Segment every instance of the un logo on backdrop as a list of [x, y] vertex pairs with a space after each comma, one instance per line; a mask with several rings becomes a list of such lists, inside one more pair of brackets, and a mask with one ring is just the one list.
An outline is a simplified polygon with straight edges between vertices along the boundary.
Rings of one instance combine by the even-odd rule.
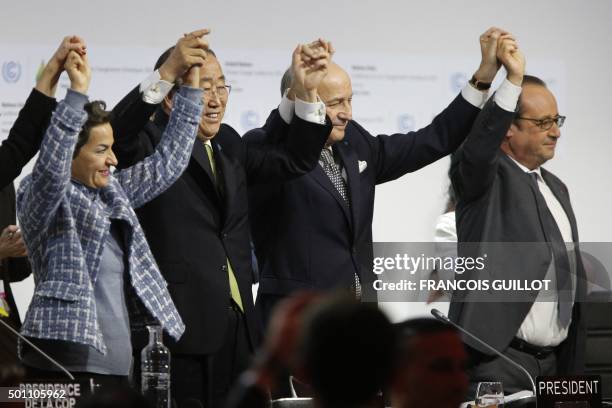
[[259, 126], [259, 114], [256, 112], [252, 110], [247, 110], [249, 111], [244, 111], [241, 116], [241, 125], [243, 129], [251, 129]]
[[450, 86], [453, 93], [457, 93], [461, 91], [467, 82], [468, 80], [466, 73], [458, 72], [456, 73], [451, 74], [450, 79]]
[[2, 68], [2, 76], [5, 82], [10, 83], [16, 83], [20, 79], [21, 75], [21, 70], [22, 72], [21, 66], [18, 62], [14, 61], [8, 61], [3, 63]]
[[408, 114], [403, 114], [398, 117], [397, 124], [399, 133], [406, 133], [415, 130], [415, 119], [412, 115]]

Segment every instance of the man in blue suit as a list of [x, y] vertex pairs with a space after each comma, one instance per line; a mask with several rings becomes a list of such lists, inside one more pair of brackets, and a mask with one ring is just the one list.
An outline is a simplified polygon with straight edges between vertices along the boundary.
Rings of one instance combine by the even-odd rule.
[[[278, 300], [302, 289], [330, 290], [340, 288], [354, 291], [356, 296], [368, 300], [376, 299], [372, 289], [373, 273], [372, 223], [376, 185], [395, 179], [426, 166], [455, 151], [466, 137], [486, 98], [486, 92], [498, 69], [495, 53], [498, 38], [504, 31], [492, 27], [480, 37], [482, 60], [479, 68], [460, 94], [427, 126], [415, 132], [374, 136], [352, 119], [352, 89], [350, 77], [340, 66], [331, 63], [327, 75], [318, 88], [319, 95], [326, 106], [327, 115], [332, 121], [333, 129], [321, 154], [318, 166], [308, 174], [281, 184], [251, 186], [249, 190], [250, 216], [253, 240], [259, 263], [260, 283], [257, 303], [264, 323]], [[272, 133], [258, 129], [245, 134], [247, 141], [275, 137]], [[283, 103], [279, 112], [286, 127], [291, 123], [294, 113]], [[277, 116], [272, 114], [266, 127], [279, 129]], [[285, 97], [291, 97], [290, 89], [284, 91]], [[279, 136], [277, 142], [282, 144], [283, 138]]]

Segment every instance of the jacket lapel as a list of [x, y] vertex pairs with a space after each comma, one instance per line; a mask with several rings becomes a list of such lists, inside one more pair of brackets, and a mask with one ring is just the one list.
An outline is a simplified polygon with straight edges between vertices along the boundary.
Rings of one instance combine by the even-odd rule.
[[360, 199], [359, 195], [360, 189], [360, 178], [358, 170], [358, 158], [355, 151], [351, 149], [348, 140], [335, 144], [347, 175], [347, 180], [350, 204], [350, 208], [352, 216], [353, 228], [355, 234], [357, 230], [357, 222], [359, 219], [359, 207]]
[[199, 138], [195, 143], [193, 148], [192, 155], [193, 159], [199, 164], [208, 176], [207, 181], [213, 186], [215, 185], [214, 178], [206, 150], [206, 148]]
[[333, 184], [325, 172], [320, 164], [317, 164], [314, 170], [307, 174], [311, 177], [319, 184], [330, 194], [332, 195], [338, 204], [341, 208], [346, 218], [349, 225], [352, 229], [352, 219], [348, 207], [346, 203]]
[[204, 171], [205, 175], [202, 180], [197, 180], [201, 185], [206, 194], [213, 194], [213, 200], [216, 200], [219, 205], [222, 201], [219, 192], [215, 183], [214, 178], [206, 149], [203, 143], [199, 139], [195, 142], [192, 154], [192, 158]]
[[565, 212], [570, 222], [572, 233], [572, 238], [574, 242], [578, 241], [577, 225], [576, 222], [569, 198], [566, 193], [561, 189], [559, 185], [552, 180], [549, 174], [545, 169], [541, 169], [541, 173], [543, 178], [548, 186], [551, 190], [561, 205]]
[[215, 141], [212, 144], [213, 148], [218, 180], [222, 192], [225, 205], [224, 206], [224, 210], [226, 217], [230, 210], [235, 199], [237, 186], [235, 170], [234, 169], [231, 160], [223, 151], [222, 146]]
[[521, 168], [509, 157], [504, 153], [503, 154], [500, 150], [499, 154], [502, 160], [504, 160], [508, 163], [511, 170], [522, 182], [526, 184], [530, 191], [533, 197], [533, 202], [536, 203], [536, 210], [540, 224], [540, 227], [543, 233], [545, 230], [543, 218], [545, 216], [542, 212], [542, 208], [537, 204], [538, 200], [538, 195], [541, 195], [541, 193], [537, 187], [532, 181], [529, 173], [527, 173]]

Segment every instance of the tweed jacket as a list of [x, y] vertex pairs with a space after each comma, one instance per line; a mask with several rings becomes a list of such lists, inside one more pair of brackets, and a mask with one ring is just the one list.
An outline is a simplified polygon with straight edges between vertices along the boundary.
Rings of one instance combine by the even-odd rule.
[[170, 187], [186, 168], [192, 149], [202, 109], [200, 101], [202, 91], [181, 88], [174, 100], [174, 107], [164, 137], [153, 155], [126, 169], [113, 173], [106, 188], [92, 189], [71, 179], [71, 160], [78, 134], [86, 119], [84, 110], [76, 110], [65, 101], [59, 103], [42, 143], [39, 156], [32, 173], [23, 180], [17, 195], [17, 210], [35, 278], [35, 291], [22, 328], [22, 334], [30, 337], [70, 341], [90, 345], [105, 354], [106, 348], [98, 323], [93, 289], [99, 270], [101, 255], [110, 226], [110, 218], [121, 220], [126, 227], [125, 252], [130, 284], [125, 287], [131, 325], [141, 325], [155, 318], [173, 338], [180, 339], [185, 327], [173, 303], [133, 209], [143, 205]]

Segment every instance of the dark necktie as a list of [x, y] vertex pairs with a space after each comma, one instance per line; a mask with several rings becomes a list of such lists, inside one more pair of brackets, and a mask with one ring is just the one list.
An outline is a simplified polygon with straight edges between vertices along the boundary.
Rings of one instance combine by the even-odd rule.
[[538, 176], [536, 172], [529, 173], [530, 181], [535, 188], [537, 208], [539, 213], [546, 239], [553, 253], [558, 295], [559, 322], [564, 329], [570, 322], [572, 306], [572, 285], [571, 272], [567, 250], [565, 243], [556, 221], [551, 213], [541, 192], [538, 185]]
[[[347, 185], [340, 171], [339, 167], [335, 162], [332, 153], [330, 149], [324, 148], [321, 153], [320, 157], [320, 161], [324, 171], [348, 207], [350, 208], [350, 203], [348, 193]], [[354, 281], [353, 290], [357, 299], [361, 299], [361, 286], [359, 278], [357, 274], [354, 274]]]

